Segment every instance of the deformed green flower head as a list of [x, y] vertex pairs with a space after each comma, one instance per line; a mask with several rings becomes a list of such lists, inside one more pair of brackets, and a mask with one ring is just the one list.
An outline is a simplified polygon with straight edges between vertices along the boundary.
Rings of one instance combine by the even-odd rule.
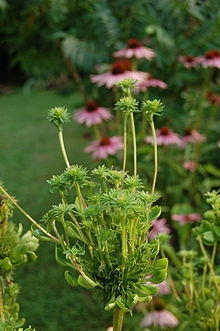
[[133, 90], [137, 81], [138, 80], [132, 79], [125, 79], [121, 81], [117, 84], [120, 88], [121, 86], [122, 91], [127, 95], [130, 95], [132, 90]]
[[63, 124], [70, 121], [70, 115], [65, 107], [53, 107], [55, 108], [51, 108], [48, 113], [48, 120], [57, 127], [59, 131], [62, 131], [62, 128]]
[[121, 97], [117, 103], [116, 104], [114, 109], [119, 111], [128, 112], [137, 112], [138, 110], [138, 103], [136, 99], [131, 96], [124, 96], [126, 97]]
[[151, 118], [155, 115], [156, 115], [160, 116], [164, 108], [164, 106], [161, 102], [160, 100], [154, 99], [155, 100], [151, 100], [143, 101], [142, 106], [142, 111], [144, 111], [149, 118]]

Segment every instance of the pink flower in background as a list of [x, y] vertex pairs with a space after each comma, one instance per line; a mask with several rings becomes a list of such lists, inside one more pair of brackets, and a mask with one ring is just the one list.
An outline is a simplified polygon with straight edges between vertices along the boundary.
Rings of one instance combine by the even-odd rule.
[[188, 127], [185, 131], [184, 136], [182, 138], [182, 142], [183, 148], [186, 144], [191, 143], [195, 143], [202, 142], [206, 140], [206, 137], [198, 132], [197, 130], [189, 128]]
[[209, 101], [211, 103], [215, 105], [220, 105], [220, 95], [214, 93], [210, 91], [209, 93], [208, 91], [207, 98]]
[[149, 74], [147, 74], [145, 79], [138, 82], [136, 84], [134, 91], [135, 93], [144, 92], [150, 87], [157, 87], [162, 89], [166, 89], [168, 86], [164, 81], [154, 78]]
[[129, 60], [120, 60], [115, 62], [114, 62], [111, 67], [111, 71], [96, 75], [91, 75], [91, 81], [95, 83], [99, 86], [106, 86], [107, 88], [111, 88], [118, 83], [124, 79], [134, 79], [138, 81], [143, 80], [144, 80], [147, 74], [145, 72], [139, 71], [132, 71], [131, 68], [131, 64]]
[[171, 217], [172, 220], [175, 221], [179, 222], [180, 225], [188, 224], [189, 223], [193, 223], [197, 221], [201, 220], [201, 218], [200, 214], [196, 213], [190, 213], [188, 214], [173, 214]]
[[95, 159], [104, 159], [108, 157], [108, 155], [112, 155], [116, 154], [117, 151], [123, 149], [123, 146], [122, 137], [117, 136], [109, 137], [105, 136], [100, 139], [101, 140], [96, 140], [92, 142], [89, 146], [85, 148], [85, 152], [87, 152], [92, 153], [92, 157]]
[[[157, 143], [159, 145], [176, 145], [180, 147], [182, 147], [182, 141], [179, 135], [167, 127], [163, 127], [157, 130], [156, 129]], [[148, 143], [153, 144], [153, 136], [148, 136], [145, 138], [145, 142]]]
[[220, 139], [217, 143], [218, 148], [220, 148]]
[[156, 237], [157, 237], [157, 235], [161, 233], [165, 233], [167, 234], [171, 233], [171, 231], [167, 224], [167, 220], [163, 218], [162, 219], [158, 219], [151, 222], [151, 229], [149, 238], [152, 239]]
[[113, 55], [115, 57], [121, 57], [130, 58], [134, 57], [139, 59], [144, 58], [148, 60], [153, 60], [151, 59], [155, 57], [155, 53], [153, 49], [143, 46], [140, 41], [134, 38], [130, 38], [127, 43], [127, 47], [120, 50], [114, 52]]
[[220, 69], [220, 51], [218, 50], [210, 50], [206, 52], [204, 56], [199, 57], [199, 60], [204, 68], [211, 67], [215, 67]]
[[148, 312], [141, 322], [141, 327], [159, 327], [163, 328], [170, 327], [168, 328], [176, 327], [179, 323], [179, 322], [175, 315], [173, 314], [169, 311], [165, 309], [161, 309], [163, 310], [157, 310]]
[[201, 62], [201, 61], [200, 57], [196, 57], [191, 55], [186, 55], [188, 56], [180, 56], [178, 57], [178, 61], [184, 65], [187, 69], [194, 67], [197, 67]]
[[112, 116], [110, 112], [107, 108], [99, 107], [97, 103], [94, 101], [88, 101], [86, 107], [78, 110], [74, 113], [74, 118], [78, 123], [83, 124], [83, 122], [86, 126], [91, 127], [89, 126], [100, 124], [103, 120], [107, 120], [112, 118]]
[[194, 172], [196, 169], [198, 165], [195, 161], [191, 160], [187, 161], [186, 160], [183, 164], [184, 169], [188, 170], [192, 172]]

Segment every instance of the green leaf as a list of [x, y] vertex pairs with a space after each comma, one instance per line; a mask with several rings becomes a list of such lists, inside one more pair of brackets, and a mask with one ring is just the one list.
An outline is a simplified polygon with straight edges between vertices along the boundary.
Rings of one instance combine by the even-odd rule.
[[70, 221], [66, 221], [66, 227], [67, 233], [73, 238], [82, 240], [81, 239], [81, 238], [77, 230], [77, 228], [74, 223]]
[[47, 241], [49, 242], [54, 241], [48, 237], [38, 228], [34, 225], [32, 225], [31, 228], [31, 230], [35, 238], [40, 239], [38, 240]]
[[127, 312], [131, 309], [127, 308], [125, 303], [122, 297], [123, 296], [118, 296], [115, 301], [117, 305], [122, 311]]
[[152, 221], [158, 219], [161, 213], [161, 208], [158, 206], [153, 206], [151, 210], [148, 217], [148, 221]]
[[92, 279], [85, 275], [83, 276], [80, 275], [78, 278], [78, 284], [87, 289], [93, 288], [97, 286], [98, 284], [93, 281]]
[[57, 262], [57, 263], [63, 266], [73, 267], [73, 266], [66, 258], [66, 253], [65, 255], [63, 249], [61, 245], [56, 245], [55, 250], [55, 258]]
[[72, 287], [78, 286], [78, 281], [76, 276], [72, 274], [67, 270], [66, 272], [65, 270], [64, 276], [67, 283], [71, 286], [74, 286]]

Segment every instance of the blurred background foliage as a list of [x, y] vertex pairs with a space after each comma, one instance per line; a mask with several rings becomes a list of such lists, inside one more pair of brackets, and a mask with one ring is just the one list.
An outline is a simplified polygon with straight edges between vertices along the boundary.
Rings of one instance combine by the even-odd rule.
[[[0, 0], [0, 84], [13, 83], [24, 84], [26, 93], [19, 91], [8, 96], [2, 96], [0, 102], [3, 127], [1, 131], [1, 159], [6, 160], [0, 164], [1, 175], [11, 193], [17, 197], [33, 216], [39, 219], [51, 204], [51, 198], [48, 193], [46, 179], [64, 168], [60, 154], [56, 149], [56, 137], [46, 120], [47, 109], [60, 104], [72, 109], [79, 107], [89, 95], [97, 96], [96, 87], [90, 83], [89, 75], [96, 72], [98, 65], [104, 69], [113, 61], [112, 52], [125, 46], [128, 38], [137, 38], [156, 51], [157, 56], [153, 62], [141, 63], [141, 69], [148, 71], [154, 76], [166, 82], [170, 88], [150, 93], [152, 97], [161, 98], [166, 106], [166, 113], [162, 120], [158, 120], [158, 127], [166, 118], [167, 124], [172, 123], [176, 129], [182, 130], [183, 123], [189, 125], [191, 120], [182, 107], [198, 107], [200, 95], [196, 95], [194, 90], [185, 93], [188, 86], [193, 87], [200, 86], [205, 72], [187, 70], [176, 61], [177, 56], [182, 55], [198, 56], [211, 49], [220, 49], [220, 10], [218, 0], [116, 0], [112, 1], [102, 0]], [[55, 264], [51, 247], [42, 243], [39, 252], [39, 259], [34, 266], [25, 267], [24, 271], [19, 271], [18, 278], [22, 286], [21, 305], [27, 321], [35, 327], [37, 331], [58, 331], [62, 330], [103, 331], [110, 323], [109, 315], [101, 312], [93, 297], [77, 289], [74, 294], [64, 282], [62, 272]], [[67, 127], [67, 147], [77, 158], [78, 162], [90, 167], [93, 163], [82, 153], [84, 142], [77, 138], [84, 133], [82, 128], [70, 123]], [[210, 189], [214, 168], [208, 164], [202, 168], [202, 179], [209, 173], [209, 177], [199, 183], [201, 190]], [[171, 161], [167, 158], [166, 163], [170, 189], [175, 190], [173, 183]], [[205, 158], [217, 165], [219, 159], [208, 145]], [[216, 82], [218, 71], [213, 69], [209, 87], [219, 92]], [[126, 330], [138, 330], [137, 323], [134, 317]], [[45, 91], [40, 94], [30, 91], [32, 87], [43, 87]], [[185, 197], [186, 190], [170, 193]], [[103, 90], [101, 97], [103, 102], [110, 91]], [[47, 90], [57, 89], [63, 93], [59, 95]], [[214, 138], [217, 130], [217, 122], [213, 124]], [[160, 184], [165, 186], [168, 182]]]

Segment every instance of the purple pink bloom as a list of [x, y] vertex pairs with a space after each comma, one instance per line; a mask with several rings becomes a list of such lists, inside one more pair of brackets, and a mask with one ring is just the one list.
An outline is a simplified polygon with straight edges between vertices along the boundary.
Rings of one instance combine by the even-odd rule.
[[188, 127], [185, 131], [183, 138], [182, 136], [182, 140], [183, 148], [186, 144], [191, 143], [197, 143], [205, 141], [206, 137], [198, 132], [197, 130], [189, 128]]
[[[160, 129], [156, 130], [157, 144], [160, 145], [176, 145], [180, 147], [182, 147], [182, 141], [179, 135], [167, 127], [161, 127]], [[148, 136], [145, 138], [145, 142], [148, 143], [153, 144], [153, 136]]]
[[74, 117], [77, 122], [81, 124], [83, 124], [83, 122], [86, 126], [91, 127], [89, 126], [100, 124], [103, 120], [107, 120], [112, 118], [112, 114], [110, 112], [107, 108], [100, 107], [95, 101], [88, 101], [86, 107], [81, 109], [79, 109], [74, 113]]
[[211, 67], [215, 67], [220, 69], [220, 51], [213, 49], [215, 50], [210, 50], [206, 52], [204, 56], [199, 57], [199, 60], [204, 68]]
[[141, 322], [141, 327], [159, 327], [163, 328], [170, 327], [168, 328], [176, 327], [179, 323], [179, 322], [175, 315], [173, 314], [169, 311], [165, 309], [161, 309], [163, 310], [157, 310], [148, 312]]
[[158, 219], [151, 222], [151, 229], [149, 238], [152, 239], [156, 237], [157, 237], [158, 234], [163, 233], [167, 234], [171, 233], [171, 231], [167, 224], [167, 220], [163, 218], [162, 219]]
[[140, 81], [144, 80], [146, 76], [146, 72], [138, 71], [132, 71], [131, 66], [131, 64], [129, 60], [125, 59], [126, 60], [119, 60], [115, 62], [111, 65], [111, 70], [107, 72], [96, 75], [91, 75], [91, 81], [95, 83], [99, 86], [106, 86], [107, 88], [111, 88], [121, 81], [125, 79], [134, 79], [138, 81]]
[[143, 46], [140, 41], [134, 38], [130, 38], [127, 43], [127, 47], [120, 50], [114, 52], [113, 55], [114, 57], [125, 58], [131, 58], [133, 57], [139, 59], [144, 58], [148, 60], [153, 60], [151, 59], [155, 57], [155, 53], [153, 49]]
[[197, 169], [197, 165], [198, 166], [196, 161], [190, 160], [186, 161], [183, 163], [184, 170], [185, 169], [189, 171], [193, 172]]
[[172, 220], [175, 221], [179, 222], [180, 225], [188, 224], [189, 223], [193, 223], [197, 221], [201, 220], [201, 218], [200, 214], [196, 213], [190, 213], [188, 214], [173, 214], [171, 217]]
[[187, 56], [180, 56], [178, 57], [178, 61], [184, 65], [186, 67], [184, 68], [190, 69], [188, 68], [196, 67], [201, 63], [201, 59], [198, 57], [190, 55], [185, 55]]
[[112, 155], [116, 154], [117, 151], [123, 149], [123, 146], [122, 137], [117, 136], [109, 137], [105, 136], [98, 140], [93, 141], [90, 145], [85, 148], [85, 152], [87, 152], [92, 153], [92, 157], [95, 159], [105, 159], [109, 156], [107, 155]]
[[168, 86], [164, 81], [157, 79], [153, 77], [149, 74], [147, 74], [145, 79], [138, 82], [136, 84], [134, 91], [135, 93], [144, 92], [150, 87], [157, 87], [162, 89], [166, 89]]

